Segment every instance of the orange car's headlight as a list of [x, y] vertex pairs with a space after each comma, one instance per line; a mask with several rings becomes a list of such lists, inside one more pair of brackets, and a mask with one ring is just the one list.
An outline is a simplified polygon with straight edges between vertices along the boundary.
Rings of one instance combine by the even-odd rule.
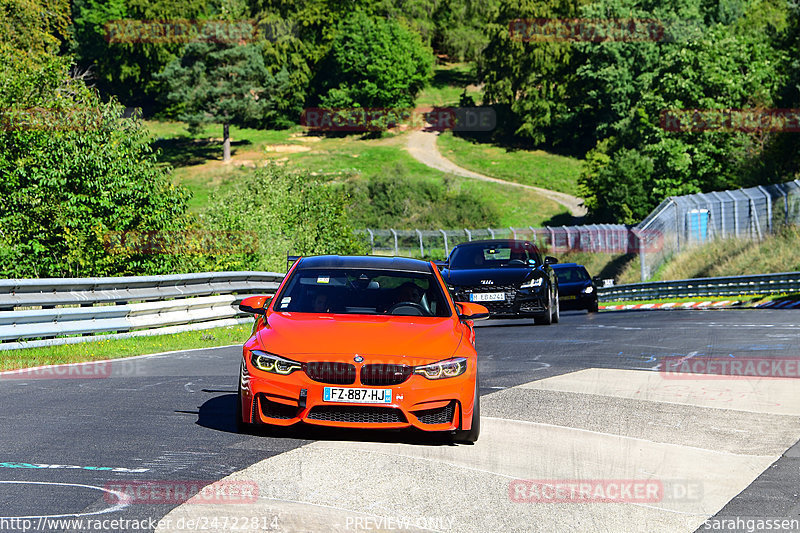
[[297, 370], [302, 369], [302, 364], [298, 362], [283, 358], [273, 354], [259, 350], [252, 350], [251, 363], [258, 369], [267, 372], [283, 375], [287, 375]]
[[426, 365], [414, 367], [414, 374], [418, 374], [432, 380], [456, 377], [465, 373], [467, 369], [467, 359], [462, 357], [457, 357]]

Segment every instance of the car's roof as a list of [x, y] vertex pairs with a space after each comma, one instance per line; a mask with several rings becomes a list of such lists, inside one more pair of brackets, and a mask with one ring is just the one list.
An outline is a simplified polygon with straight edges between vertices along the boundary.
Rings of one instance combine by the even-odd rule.
[[390, 270], [408, 272], [431, 273], [432, 269], [430, 263], [421, 260], [398, 257], [368, 256], [348, 256], [326, 255], [322, 256], [305, 257], [299, 260], [298, 268], [352, 268], [371, 269]]
[[557, 264], [552, 264], [551, 267], [555, 269], [562, 268], [586, 268], [582, 265], [575, 263], [559, 263]]
[[462, 247], [471, 245], [488, 244], [512, 244], [520, 246], [528, 245], [535, 246], [532, 242], [524, 240], [504, 239], [490, 239], [486, 240], [476, 240], [458, 244], [457, 247]]

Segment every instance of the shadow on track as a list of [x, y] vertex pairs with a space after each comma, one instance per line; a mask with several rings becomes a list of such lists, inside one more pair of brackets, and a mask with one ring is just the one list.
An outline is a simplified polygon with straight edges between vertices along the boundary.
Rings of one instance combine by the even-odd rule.
[[[257, 437], [265, 437], [308, 441], [315, 440], [340, 441], [357, 441], [411, 444], [429, 446], [453, 445], [449, 432], [423, 432], [414, 428], [394, 430], [382, 430], [330, 428], [300, 423], [290, 427], [270, 426], [257, 426], [255, 430], [248, 434]], [[235, 418], [237, 399], [237, 394], [224, 394], [209, 399], [199, 407], [196, 424], [209, 429], [231, 433], [237, 433]]]

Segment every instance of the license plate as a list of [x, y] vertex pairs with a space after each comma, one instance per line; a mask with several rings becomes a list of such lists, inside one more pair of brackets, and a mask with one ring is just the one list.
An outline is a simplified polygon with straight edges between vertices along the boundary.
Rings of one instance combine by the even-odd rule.
[[494, 293], [474, 293], [470, 295], [470, 302], [493, 301], [505, 301], [505, 292], [496, 292]]
[[565, 300], [576, 300], [577, 298], [577, 296], [572, 295], [570, 296], [561, 296], [560, 299]]
[[324, 387], [324, 393], [323, 400], [327, 402], [345, 402], [352, 403], [387, 404], [392, 402], [392, 389], [386, 389], [348, 388], [328, 387]]

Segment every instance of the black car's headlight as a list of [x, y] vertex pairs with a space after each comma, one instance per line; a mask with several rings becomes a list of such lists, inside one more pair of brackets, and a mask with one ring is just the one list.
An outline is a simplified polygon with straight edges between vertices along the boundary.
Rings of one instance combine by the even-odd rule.
[[302, 364], [270, 353], [258, 350], [252, 350], [251, 363], [258, 369], [267, 372], [282, 375], [287, 375], [297, 370], [302, 370]]
[[533, 278], [523, 283], [520, 287], [521, 289], [539, 287], [543, 285], [544, 279], [545, 278], [539, 277], [536, 278]]
[[587, 286], [581, 291], [585, 294], [590, 294], [594, 292], [594, 287], [592, 286]]
[[462, 357], [457, 357], [426, 365], [414, 367], [414, 374], [418, 374], [432, 380], [449, 378], [458, 376], [464, 374], [467, 369], [467, 359]]

